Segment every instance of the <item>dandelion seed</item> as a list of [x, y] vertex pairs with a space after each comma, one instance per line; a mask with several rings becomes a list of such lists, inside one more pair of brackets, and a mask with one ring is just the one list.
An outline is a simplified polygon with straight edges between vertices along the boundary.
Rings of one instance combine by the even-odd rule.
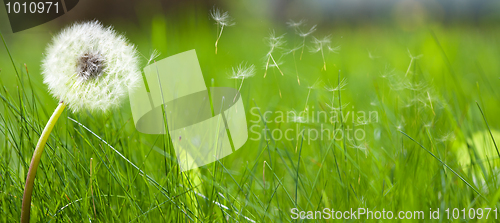
[[373, 59], [372, 60], [379, 58], [379, 57], [372, 54], [372, 52], [371, 52], [368, 50], [367, 49], [369, 59]]
[[429, 86], [427, 83], [423, 82], [418, 82], [412, 83], [407, 81], [407, 82], [400, 80], [401, 84], [405, 87], [403, 88], [413, 91], [417, 91], [419, 92], [424, 90], [430, 87]]
[[394, 75], [395, 77], [395, 68], [391, 69], [386, 65], [384, 69], [384, 72], [382, 73], [380, 73], [380, 77], [384, 78], [385, 79], [389, 79], [393, 77]]
[[298, 34], [299, 36], [303, 38], [302, 47], [300, 58], [301, 61], [303, 54], [305, 46], [306, 37], [310, 35], [316, 31], [316, 25], [314, 25], [306, 32], [299, 31]]
[[269, 68], [279, 68], [279, 66], [283, 65], [284, 62], [283, 61], [281, 57], [278, 59], [277, 59], [275, 63], [269, 64]]
[[400, 131], [403, 129], [403, 126], [401, 125], [397, 125], [396, 128], [399, 132]]
[[324, 87], [324, 82], [318, 78], [313, 84], [308, 86], [307, 88], [310, 89], [321, 89], [322, 87], [323, 85]]
[[299, 85], [300, 85], [300, 81], [297, 65], [295, 57], [295, 51], [296, 51], [302, 48], [302, 46], [298, 46], [298, 47], [292, 49], [285, 53], [285, 54], [289, 54], [292, 53], [294, 61], [294, 65], [295, 67], [297, 80]]
[[350, 140], [349, 142], [349, 146], [352, 148], [364, 151], [368, 149], [367, 148], [364, 144], [356, 145]]
[[[301, 37], [305, 38], [310, 35], [316, 31], [316, 25], [314, 25], [306, 32], [300, 31], [299, 30], [298, 35]], [[305, 44], [305, 40], [303, 43]]]
[[150, 56], [147, 63], [148, 65], [161, 55], [160, 51], [159, 53], [156, 49], [154, 50], [153, 51]]
[[286, 22], [287, 26], [291, 27], [292, 28], [297, 31], [301, 30], [300, 29], [300, 26], [304, 25], [306, 21], [307, 20], [301, 19], [300, 21], [296, 22], [292, 20], [288, 20], [290, 21]]
[[230, 17], [228, 11], [224, 12], [219, 9], [214, 7], [210, 12], [210, 15], [217, 25], [217, 30], [218, 34], [217, 37], [215, 44], [215, 54], [217, 54], [218, 47], [218, 43], [221, 37], [224, 27], [229, 26], [231, 26], [235, 24], [232, 17]]
[[330, 51], [336, 53], [340, 50], [340, 46], [334, 47], [333, 48], [330, 46], [331, 42], [331, 38], [330, 35], [328, 35], [321, 39], [314, 37], [312, 42], [314, 45], [310, 52], [314, 52], [313, 53], [321, 52], [322, 57], [324, 66], [323, 67], [323, 68], [321, 69], [326, 70], [326, 62], [324, 52], [325, 48]]
[[404, 130], [405, 124], [406, 126], [404, 118], [402, 117], [403, 120], [397, 122], [399, 123], [395, 126], [398, 131], [400, 131]]
[[381, 136], [381, 132], [380, 128], [376, 128], [374, 131], [374, 136], [375, 140], [379, 140]]
[[313, 50], [310, 52], [317, 52], [321, 51], [322, 48], [327, 47], [330, 43], [331, 45], [331, 36], [329, 35], [321, 39], [319, 39], [315, 37], [313, 37], [313, 41], [312, 41], [314, 45]]
[[427, 123], [424, 123], [424, 126], [427, 128], [429, 128], [433, 126], [433, 122], [431, 121]]
[[453, 141], [456, 138], [454, 133], [453, 132], [449, 132], [443, 135], [439, 138], [436, 140], [443, 142], [449, 141]]
[[[310, 96], [311, 90], [314, 89], [320, 89], [323, 83], [320, 79], [319, 77], [313, 84], [307, 87], [308, 89], [308, 94], [307, 94], [305, 103], [303, 113], [307, 113], [308, 109], [308, 103]], [[301, 122], [302, 124], [304, 120], [304, 116], [296, 119], [296, 122], [300, 124]], [[299, 141], [296, 142], [296, 147], [295, 152], [297, 152], [298, 146]], [[306, 119], [305, 119], [306, 121], [308, 120]], [[308, 114], [303, 114], [306, 115]]]
[[367, 125], [371, 122], [369, 120], [366, 120], [362, 121], [357, 121], [355, 124], [355, 126], [362, 126]]
[[332, 96], [331, 105], [327, 104], [326, 104], [330, 109], [334, 110], [338, 110], [344, 108], [344, 107], [336, 109], [336, 108], [334, 105], [335, 92], [338, 91], [344, 90], [344, 88], [347, 84], [347, 82], [346, 78], [343, 78], [338, 84], [335, 88], [330, 86], [326, 86], [324, 87], [327, 91], [332, 92]]
[[328, 50], [333, 53], [338, 54], [341, 49], [341, 46], [340, 45], [335, 47], [328, 46]]
[[333, 103], [333, 99], [332, 101], [332, 105], [325, 103], [327, 107], [334, 111], [339, 111], [343, 109], [346, 109], [350, 103], [343, 104], [342, 106], [334, 106]]
[[273, 56], [273, 52], [277, 49], [281, 49], [282, 47], [286, 42], [284, 39], [284, 34], [280, 36], [276, 36], [274, 31], [275, 30], [271, 31], [270, 36], [266, 39], [269, 47], [270, 49], [266, 55], [267, 59], [265, 70], [264, 78], [266, 77], [267, 73], [270, 63], [271, 59], [275, 66], [280, 72], [283, 77], [284, 75], [280, 68]]
[[319, 77], [313, 84], [307, 87], [308, 89], [308, 93], [306, 99], [304, 111], [307, 111], [309, 97], [310, 97], [311, 90], [316, 89], [321, 89], [321, 86], [323, 86], [323, 81], [319, 80], [321, 79]]
[[405, 74], [405, 78], [407, 76], [410, 71], [410, 69], [412, 65], [414, 60], [420, 59], [423, 55], [422, 54], [415, 56], [413, 56], [409, 50], [408, 48], [408, 53], [410, 57], [411, 61], [410, 59], [410, 63], [409, 66]]
[[427, 97], [428, 95], [427, 99], [429, 100], [430, 106], [434, 115], [436, 115], [435, 111], [434, 113], [434, 108], [432, 103], [432, 99], [430, 95], [429, 91], [427, 91]]
[[330, 86], [325, 86], [325, 89], [330, 92], [336, 92], [334, 91], [344, 90], [344, 88], [347, 84], [347, 79], [345, 78], [343, 78], [338, 85], [334, 88]]
[[298, 112], [294, 110], [291, 110], [293, 111], [289, 113], [287, 117], [287, 120], [289, 120], [289, 122], [298, 123], [306, 123], [308, 120], [307, 113], [305, 112]]
[[[230, 79], [237, 79], [241, 80], [241, 83], [238, 89], [238, 92], [240, 92], [244, 81], [247, 78], [251, 77], [255, 75], [255, 67], [253, 64], [249, 66], [245, 63], [242, 63], [237, 66], [238, 67], [233, 67], [232, 70], [232, 74], [230, 77]], [[236, 96], [239, 94], [237, 94], [233, 100], [233, 103], [236, 99]]]

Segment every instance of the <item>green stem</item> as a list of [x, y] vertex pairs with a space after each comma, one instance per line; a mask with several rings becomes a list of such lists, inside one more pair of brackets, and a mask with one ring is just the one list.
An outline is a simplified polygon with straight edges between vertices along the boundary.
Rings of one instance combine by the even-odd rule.
[[49, 136], [52, 130], [58, 119], [64, 110], [66, 106], [65, 102], [60, 102], [58, 106], [55, 110], [44, 129], [41, 135], [34, 152], [29, 169], [26, 180], [22, 203], [21, 218], [21, 223], [28, 223], [30, 219], [31, 198], [34, 184], [34, 181], [39, 163], [45, 146]]

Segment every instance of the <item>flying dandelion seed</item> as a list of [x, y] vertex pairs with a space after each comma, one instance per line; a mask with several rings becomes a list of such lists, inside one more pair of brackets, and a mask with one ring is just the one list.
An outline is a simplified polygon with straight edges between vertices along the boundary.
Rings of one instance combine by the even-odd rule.
[[304, 31], [300, 28], [305, 25], [306, 20], [301, 20], [298, 22], [294, 22], [293, 20], [289, 20], [289, 22], [285, 23], [289, 26], [287, 27], [293, 28], [295, 32], [302, 40], [300, 60], [302, 59], [303, 54], [305, 46], [306, 38], [306, 37], [310, 35], [316, 31], [316, 25], [313, 25], [308, 31]]
[[300, 49], [302, 48], [302, 46], [298, 46], [298, 47], [292, 49], [285, 53], [285, 54], [289, 54], [291, 53], [293, 57], [294, 61], [294, 64], [296, 72], [297, 81], [300, 86], [300, 81], [297, 65], [295, 57], [295, 52]]
[[[233, 79], [237, 79], [241, 80], [241, 83], [238, 89], [238, 92], [240, 92], [243, 84], [244, 80], [255, 75], [255, 67], [253, 64], [249, 66], [245, 63], [242, 63], [237, 66], [238, 67], [233, 67], [232, 70], [232, 75], [228, 78]], [[239, 94], [237, 94], [233, 100], [233, 103], [236, 99], [236, 96]]]
[[379, 58], [380, 57], [373, 54], [372, 53], [372, 52], [367, 49], [368, 54], [368, 58], [372, 60]]
[[331, 47], [331, 39], [330, 35], [328, 35], [321, 39], [314, 37], [312, 42], [314, 45], [310, 52], [314, 52], [313, 53], [321, 52], [322, 57], [323, 61], [323, 65], [324, 65], [322, 69], [325, 70], [326, 70], [326, 62], [325, 58], [324, 51], [327, 50], [334, 53], [338, 53], [339, 50], [340, 52], [340, 46], [335, 47]]
[[61, 102], [50, 118], [41, 135], [34, 152], [28, 172], [22, 201], [21, 222], [26, 223], [30, 218], [31, 198], [35, 177], [44, 147], [53, 128], [66, 106], [74, 112], [86, 109], [92, 111], [105, 111], [118, 106], [127, 93], [128, 89], [134, 87], [140, 78], [136, 48], [127, 41], [125, 37], [116, 33], [111, 27], [104, 27], [97, 21], [77, 23], [65, 29], [53, 38], [52, 42], [47, 48], [42, 65], [42, 70], [44, 82], [48, 87], [50, 93]]
[[270, 61], [272, 60], [273, 64], [280, 72], [283, 77], [284, 75], [276, 61], [273, 56], [273, 52], [277, 49], [281, 49], [282, 47], [286, 42], [284, 39], [284, 34], [280, 36], [276, 36], [274, 30], [272, 30], [268, 38], [266, 38], [268, 45], [270, 49], [267, 54], [266, 56], [267, 60], [265, 67], [265, 71], [264, 78], [266, 77], [268, 69], [270, 65]]
[[340, 82], [335, 88], [330, 86], [325, 86], [325, 89], [330, 92], [336, 92], [334, 91], [344, 90], [344, 88], [347, 84], [347, 79], [345, 78], [343, 78]]
[[306, 112], [297, 112], [296, 110], [292, 110], [291, 112], [287, 114], [287, 120], [288, 122], [299, 123], [307, 123], [308, 121], [308, 117]]
[[449, 141], [453, 141], [456, 137], [454, 133], [453, 132], [450, 132], [446, 133], [440, 137], [436, 139], [439, 141], [444, 142]]
[[290, 20], [287, 22], [286, 23], [288, 27], [292, 28], [296, 31], [298, 32], [299, 31], [301, 26], [305, 24], [306, 20], [302, 19], [300, 21], [296, 22], [294, 20]]
[[410, 69], [414, 61], [415, 60], [419, 59], [423, 56], [422, 54], [415, 56], [413, 56], [409, 50], [410, 49], [406, 49], [408, 50], [408, 52], [410, 59], [410, 63], [408, 68], [405, 74], [405, 78], [407, 76], [410, 71]]
[[221, 37], [224, 27], [228, 26], [232, 26], [235, 24], [232, 17], [230, 17], [228, 11], [224, 12], [219, 9], [214, 7], [210, 12], [210, 15], [217, 25], [217, 31], [218, 35], [215, 44], [215, 54], [217, 54], [218, 47], [218, 43]]
[[303, 110], [307, 110], [308, 102], [310, 96], [311, 90], [316, 89], [321, 89], [321, 86], [324, 84], [323, 81], [318, 78], [313, 84], [307, 87], [308, 89], [308, 93], [306, 99], [305, 105], [305, 109]]
[[343, 106], [335, 107], [334, 105], [335, 93], [338, 91], [342, 91], [347, 84], [347, 82], [346, 78], [343, 78], [338, 84], [336, 87], [328, 86], [323, 87], [327, 90], [327, 91], [332, 92], [332, 97], [331, 104], [330, 106], [327, 102], [326, 105], [332, 110], [340, 110], [344, 108]]
[[332, 105], [328, 104], [325, 103], [327, 107], [331, 109], [333, 111], [339, 111], [347, 108], [350, 103], [343, 104], [342, 106], [334, 106], [334, 102], [332, 97]]
[[316, 25], [314, 25], [306, 32], [299, 31], [298, 34], [302, 39], [303, 40], [302, 44], [302, 48], [300, 58], [301, 61], [303, 54], [305, 46], [306, 38], [310, 35], [316, 31]]
[[[319, 80], [321, 79], [319, 77], [313, 84], [307, 87], [308, 89], [308, 94], [307, 94], [305, 103], [303, 113], [307, 113], [308, 111], [308, 105], [311, 92], [314, 89], [321, 89], [322, 84], [323, 86], [323, 81]], [[297, 141], [296, 144], [295, 152], [297, 152], [299, 141]], [[298, 118], [297, 124], [298, 122], [299, 124], [299, 129], [300, 127], [300, 119], [302, 118]], [[304, 118], [303, 116], [302, 119]]]
[[156, 50], [153, 50], [153, 51], [148, 59], [147, 65], [151, 64], [151, 62], [155, 61], [155, 59], [159, 57], [162, 54]]
[[338, 54], [340, 52], [341, 48], [340, 44], [339, 46], [335, 46], [335, 47], [328, 46], [328, 50], [333, 53]]

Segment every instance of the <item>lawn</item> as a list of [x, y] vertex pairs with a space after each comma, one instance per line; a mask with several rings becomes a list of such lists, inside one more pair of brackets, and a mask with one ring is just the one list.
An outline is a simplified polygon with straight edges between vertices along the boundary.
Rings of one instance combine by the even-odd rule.
[[[446, 209], [499, 208], [500, 154], [497, 147], [500, 139], [500, 41], [500, 28], [495, 25], [469, 25], [430, 23], [408, 30], [392, 23], [372, 25], [346, 25], [320, 24], [315, 32], [306, 37], [303, 54], [301, 46], [303, 39], [284, 21], [268, 19], [260, 20], [244, 13], [230, 13], [237, 24], [225, 27], [218, 43], [217, 55], [214, 44], [219, 33], [207, 10], [198, 8], [182, 15], [146, 16], [139, 23], [129, 24], [119, 18], [102, 21], [126, 36], [142, 55], [141, 62], [144, 67], [153, 50], [160, 52], [159, 60], [192, 49], [196, 51], [207, 86], [241, 88], [249, 135], [246, 144], [227, 157], [193, 170], [181, 172], [169, 136], [141, 134], [135, 128], [129, 101], [109, 113], [65, 111], [49, 137], [35, 182], [30, 218], [36, 222], [157, 222], [251, 222], [294, 222], [292, 208], [302, 211], [322, 211], [326, 208], [342, 211], [364, 208], [374, 211], [424, 211], [425, 221], [430, 221], [429, 209], [439, 210], [441, 221], [463, 221], [447, 216]], [[19, 220], [25, 180], [33, 150], [44, 127], [58, 102], [49, 94], [40, 69], [45, 47], [62, 27], [50, 23], [18, 34], [3, 34], [0, 52], [0, 222], [14, 222]], [[233, 68], [244, 62], [255, 65], [255, 75], [241, 82], [230, 78]], [[283, 35], [281, 47], [274, 49], [267, 70], [270, 34]], [[475, 217], [470, 221], [495, 222], [493, 210], [488, 219]], [[329, 36], [330, 42], [320, 40]], [[9, 25], [2, 20], [2, 27]]]

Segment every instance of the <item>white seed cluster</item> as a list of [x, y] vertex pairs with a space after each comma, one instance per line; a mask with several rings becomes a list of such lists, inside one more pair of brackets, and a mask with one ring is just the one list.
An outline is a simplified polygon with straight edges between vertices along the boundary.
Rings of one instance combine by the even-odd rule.
[[54, 37], [52, 43], [47, 47], [42, 66], [44, 81], [53, 96], [66, 103], [71, 110], [75, 112], [85, 109], [92, 111], [106, 111], [119, 105], [122, 100], [128, 93], [128, 89], [136, 85], [141, 76], [135, 47], [127, 41], [125, 37], [116, 33], [111, 27], [104, 27], [97, 21], [76, 23], [62, 31]]
[[102, 74], [103, 69], [105, 65], [105, 60], [103, 56], [98, 52], [89, 52], [82, 55], [79, 59], [77, 72], [80, 77], [86, 80], [90, 79], [88, 78], [93, 78], [101, 76]]

